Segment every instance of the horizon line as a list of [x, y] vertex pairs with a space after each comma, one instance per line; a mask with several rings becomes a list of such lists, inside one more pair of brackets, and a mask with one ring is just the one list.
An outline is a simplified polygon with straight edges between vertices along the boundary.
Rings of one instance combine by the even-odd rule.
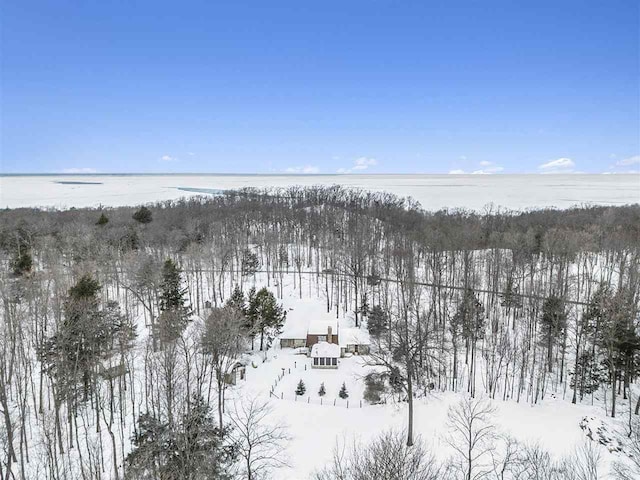
[[35, 173], [19, 172], [0, 172], [0, 176], [108, 176], [127, 175], [132, 176], [136, 175], [171, 176], [185, 175], [234, 176], [281, 176], [304, 177], [339, 176], [343, 177], [358, 176], [420, 175], [449, 176], [471, 176], [475, 177], [490, 176], [511, 176], [518, 175], [543, 176], [566, 175], [640, 175], [640, 171], [622, 172], [616, 172], [607, 171], [603, 172], [524, 172], [502, 173], [475, 173], [471, 172], [459, 173], [453, 173], [443, 172], [437, 173], [415, 172], [398, 172], [394, 173], [382, 172], [360, 173], [296, 173], [292, 172], [240, 173], [216, 172], [39, 172]]

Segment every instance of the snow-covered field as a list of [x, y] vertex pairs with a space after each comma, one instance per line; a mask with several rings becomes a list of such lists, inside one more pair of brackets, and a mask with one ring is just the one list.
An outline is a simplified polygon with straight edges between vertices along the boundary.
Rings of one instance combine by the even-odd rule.
[[518, 210], [539, 207], [551, 207], [566, 208], [577, 204], [618, 205], [640, 202], [640, 174], [598, 175], [404, 175], [199, 175], [64, 175], [0, 176], [0, 208], [37, 207], [72, 207], [133, 205], [150, 202], [175, 199], [186, 196], [211, 193], [216, 190], [246, 187], [284, 187], [294, 185], [329, 185], [336, 184], [376, 191], [386, 191], [403, 197], [411, 196], [427, 209], [456, 208], [481, 209], [491, 203], [497, 206]]

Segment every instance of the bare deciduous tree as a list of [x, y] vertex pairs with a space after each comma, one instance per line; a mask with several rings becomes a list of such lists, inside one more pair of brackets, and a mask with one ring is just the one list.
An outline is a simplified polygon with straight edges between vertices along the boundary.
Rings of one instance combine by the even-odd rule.
[[453, 468], [466, 480], [478, 479], [487, 477], [491, 471], [488, 456], [492, 447], [495, 427], [491, 422], [495, 410], [489, 400], [466, 397], [461, 401], [450, 408], [448, 414], [448, 426], [451, 432], [447, 441], [457, 454], [452, 463]]
[[285, 425], [279, 422], [273, 423], [273, 410], [270, 404], [255, 398], [237, 399], [228, 410], [228, 415], [232, 428], [231, 437], [238, 449], [238, 454], [244, 460], [243, 477], [249, 480], [267, 479], [272, 470], [288, 465], [283, 453], [285, 445], [290, 438]]
[[217, 385], [219, 428], [223, 428], [224, 395], [227, 385], [227, 376], [231, 374], [240, 354], [245, 350], [245, 342], [242, 314], [236, 309], [232, 307], [214, 308], [205, 321], [201, 340], [203, 351], [211, 357]]

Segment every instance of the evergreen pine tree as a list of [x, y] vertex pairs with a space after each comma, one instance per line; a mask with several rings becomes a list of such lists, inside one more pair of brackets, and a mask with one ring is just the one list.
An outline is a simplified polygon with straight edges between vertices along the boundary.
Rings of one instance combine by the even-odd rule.
[[286, 312], [282, 306], [278, 304], [274, 295], [265, 287], [254, 294], [253, 289], [249, 294], [249, 303], [247, 316], [255, 333], [260, 332], [260, 351], [264, 350], [266, 341], [266, 348], [268, 348], [273, 340], [282, 330], [286, 316]]
[[46, 371], [56, 383], [58, 398], [76, 400], [81, 392], [83, 396], [83, 400], [87, 400], [90, 392], [94, 385], [92, 378], [100, 361], [114, 354], [118, 348], [123, 349], [131, 345], [131, 341], [135, 335], [134, 327], [124, 319], [116, 302], [108, 302], [101, 307], [98, 294], [102, 286], [88, 274], [81, 277], [77, 283], [69, 289], [68, 295], [64, 303], [64, 319], [55, 334], [45, 341], [39, 352], [40, 357]]
[[191, 312], [186, 299], [187, 289], [182, 287], [181, 271], [174, 261], [168, 258], [163, 265], [161, 290], [160, 299], [160, 306], [161, 314], [159, 318], [160, 338], [164, 341], [170, 341], [175, 339], [182, 333], [188, 322]]
[[148, 413], [139, 416], [137, 431], [132, 438], [133, 448], [126, 459], [128, 470], [127, 478], [178, 480], [187, 479], [230, 480], [234, 477], [228, 472], [237, 457], [237, 446], [227, 441], [229, 431], [217, 427], [209, 407], [201, 397], [195, 395], [191, 402], [191, 406], [178, 425], [172, 427], [167, 423], [159, 420]]
[[385, 311], [379, 305], [375, 305], [370, 311], [367, 320], [367, 327], [369, 332], [371, 336], [377, 337], [381, 336], [388, 328], [388, 317]]
[[360, 313], [365, 316], [368, 316], [370, 309], [369, 303], [368, 296], [367, 292], [364, 292], [360, 303]]
[[547, 367], [549, 372], [552, 372], [553, 362], [553, 347], [556, 341], [560, 338], [566, 327], [567, 316], [563, 299], [555, 295], [552, 295], [545, 300], [543, 305], [543, 309], [541, 321], [541, 335], [542, 341], [547, 350]]
[[297, 396], [301, 396], [305, 394], [306, 390], [306, 387], [302, 379], [301, 378], [297, 385], [295, 392], [295, 393]]
[[318, 392], [318, 394], [321, 398], [322, 397], [326, 394], [326, 390], [325, 387], [324, 382], [322, 382]]
[[133, 219], [142, 224], [147, 224], [151, 222], [153, 220], [152, 213], [147, 207], [142, 206], [139, 210], [136, 211], [132, 217]]
[[247, 313], [247, 308], [246, 301], [244, 293], [240, 287], [240, 286], [236, 285], [231, 295], [228, 299], [226, 303], [227, 306], [234, 308], [240, 312], [244, 315], [248, 314]]
[[29, 248], [25, 245], [19, 245], [18, 252], [12, 263], [13, 273], [17, 276], [22, 276], [26, 274], [30, 273], [33, 267], [33, 261], [31, 253]]
[[241, 265], [242, 276], [247, 276], [252, 275], [256, 273], [259, 267], [260, 263], [257, 255], [248, 249], [244, 249]]
[[339, 397], [342, 399], [347, 399], [349, 396], [346, 386], [346, 385], [343, 381], [343, 383], [339, 392]]
[[102, 226], [106, 225], [109, 221], [108, 217], [107, 217], [103, 212], [96, 223], [96, 225], [101, 226]]
[[459, 318], [453, 321], [460, 321], [463, 336], [468, 340], [474, 342], [482, 337], [484, 332], [484, 324], [485, 320], [484, 313], [484, 307], [472, 289], [466, 288], [462, 300], [455, 315]]

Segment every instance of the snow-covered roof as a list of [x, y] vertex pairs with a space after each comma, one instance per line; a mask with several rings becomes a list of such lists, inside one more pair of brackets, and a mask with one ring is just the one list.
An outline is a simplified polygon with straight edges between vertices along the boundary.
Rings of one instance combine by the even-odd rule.
[[311, 351], [311, 357], [322, 357], [339, 358], [341, 351], [340, 346], [336, 344], [325, 342], [319, 342], [314, 344]]
[[339, 343], [344, 346], [357, 344], [358, 345], [370, 345], [370, 338], [368, 330], [363, 328], [340, 328], [339, 333]]
[[317, 319], [319, 320], [314, 320], [309, 323], [308, 333], [314, 335], [326, 335], [328, 331], [328, 327], [330, 326], [334, 335], [338, 334], [338, 324], [336, 319]]
[[296, 318], [290, 318], [287, 316], [280, 338], [287, 339], [306, 339], [308, 326], [308, 322], [304, 321], [304, 319]]
[[306, 339], [309, 323], [308, 319], [305, 315], [304, 309], [297, 308], [297, 309], [290, 308], [287, 312], [287, 315], [280, 338], [285, 339]]

